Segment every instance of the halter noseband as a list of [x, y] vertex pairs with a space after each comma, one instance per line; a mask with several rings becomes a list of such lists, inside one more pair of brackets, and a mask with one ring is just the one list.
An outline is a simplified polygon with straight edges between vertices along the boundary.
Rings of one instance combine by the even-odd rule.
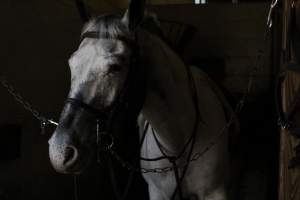
[[78, 99], [74, 98], [66, 98], [68, 99], [64, 102], [67, 104], [75, 105], [76, 106], [81, 108], [87, 112], [93, 115], [98, 119], [107, 119], [107, 113], [104, 113], [107, 111], [101, 111], [82, 101]]
[[110, 111], [104, 112], [106, 111], [101, 111], [82, 101], [78, 99], [74, 98], [67, 98], [67, 99], [64, 104], [69, 104], [73, 105], [82, 109], [86, 112], [94, 116], [96, 123], [96, 136], [97, 154], [97, 161], [100, 162], [99, 151], [107, 151], [111, 149], [113, 147], [114, 143], [114, 138], [112, 134], [107, 130], [110, 118], [109, 116]]

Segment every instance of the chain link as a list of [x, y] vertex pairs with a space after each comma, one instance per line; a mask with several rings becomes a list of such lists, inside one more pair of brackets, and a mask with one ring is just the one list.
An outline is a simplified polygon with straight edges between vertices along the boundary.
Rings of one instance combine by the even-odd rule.
[[29, 112], [37, 119], [41, 122], [41, 126], [42, 134], [44, 133], [45, 129], [46, 126], [51, 124], [57, 126], [58, 124], [58, 123], [52, 120], [45, 117], [28, 102], [18, 93], [16, 91], [14, 87], [10, 84], [8, 82], [4, 77], [0, 77], [0, 82], [3, 87], [12, 95], [15, 100], [23, 106], [23, 108]]

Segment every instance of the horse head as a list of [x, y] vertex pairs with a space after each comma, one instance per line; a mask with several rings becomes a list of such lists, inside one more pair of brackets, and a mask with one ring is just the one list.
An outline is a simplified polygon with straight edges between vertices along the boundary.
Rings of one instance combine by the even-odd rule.
[[[144, 1], [132, 0], [124, 16], [120, 16], [106, 15], [90, 20], [85, 26], [82, 33], [82, 40], [78, 49], [69, 59], [69, 66], [71, 74], [71, 84], [68, 97], [60, 117], [59, 124], [49, 141], [49, 153], [51, 162], [53, 166], [58, 172], [67, 173], [80, 173], [95, 156], [98, 142], [102, 139], [98, 135], [110, 135], [105, 148], [111, 147], [113, 143], [112, 138], [113, 132], [120, 131], [120, 123], [124, 122], [124, 110], [132, 109], [136, 110], [135, 114], [129, 114], [128, 118], [136, 118], [138, 112], [141, 108], [142, 100], [137, 103], [132, 101], [132, 96], [139, 84], [136, 83], [139, 76], [138, 71], [141, 69], [137, 62], [138, 47], [135, 41], [135, 31], [143, 19], [144, 9]], [[123, 118], [119, 117], [123, 114]]]

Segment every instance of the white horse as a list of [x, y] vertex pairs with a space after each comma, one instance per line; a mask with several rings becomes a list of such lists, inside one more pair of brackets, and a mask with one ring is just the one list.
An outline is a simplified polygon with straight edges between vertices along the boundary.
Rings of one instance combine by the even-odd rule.
[[102, 139], [108, 141], [105, 148], [109, 150], [113, 145], [113, 135], [124, 132], [122, 122], [127, 121], [131, 118], [138, 122], [142, 144], [140, 154], [142, 158], [164, 158], [156, 161], [140, 160], [142, 170], [158, 168], [173, 167], [162, 173], [146, 173], [142, 175], [148, 184], [150, 200], [188, 199], [211, 200], [227, 200], [227, 183], [229, 166], [227, 120], [232, 113], [230, 107], [217, 87], [202, 71], [195, 67], [187, 68], [180, 58], [158, 35], [151, 33], [144, 28], [144, 22], [150, 19], [144, 15], [144, 1], [131, 1], [129, 8], [123, 17], [110, 15], [101, 16], [88, 22], [83, 30], [83, 39], [78, 49], [69, 60], [69, 64], [71, 72], [71, 86], [68, 99], [61, 116], [58, 127], [49, 141], [49, 151], [51, 163], [58, 172], [67, 173], [80, 173], [88, 164], [95, 154], [97, 145], [95, 141], [99, 142], [99, 129], [106, 132], [110, 139]]

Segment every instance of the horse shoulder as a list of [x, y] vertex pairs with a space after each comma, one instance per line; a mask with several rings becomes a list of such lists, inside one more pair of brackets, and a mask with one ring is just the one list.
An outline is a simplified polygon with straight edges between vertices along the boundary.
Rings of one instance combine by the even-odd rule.
[[238, 135], [240, 131], [240, 126], [236, 114], [224, 95], [222, 91], [214, 81], [203, 71], [198, 67], [196, 66], [190, 66], [191, 68], [192, 75], [196, 83], [195, 84], [198, 90], [200, 89], [199, 93], [199, 98], [202, 98], [203, 94], [202, 92], [201, 94], [201, 87], [203, 88], [204, 87], [209, 88], [214, 95], [216, 99], [221, 104], [227, 123], [229, 120], [233, 120], [231, 125], [230, 127], [230, 131], [232, 135], [233, 138], [238, 137]]

